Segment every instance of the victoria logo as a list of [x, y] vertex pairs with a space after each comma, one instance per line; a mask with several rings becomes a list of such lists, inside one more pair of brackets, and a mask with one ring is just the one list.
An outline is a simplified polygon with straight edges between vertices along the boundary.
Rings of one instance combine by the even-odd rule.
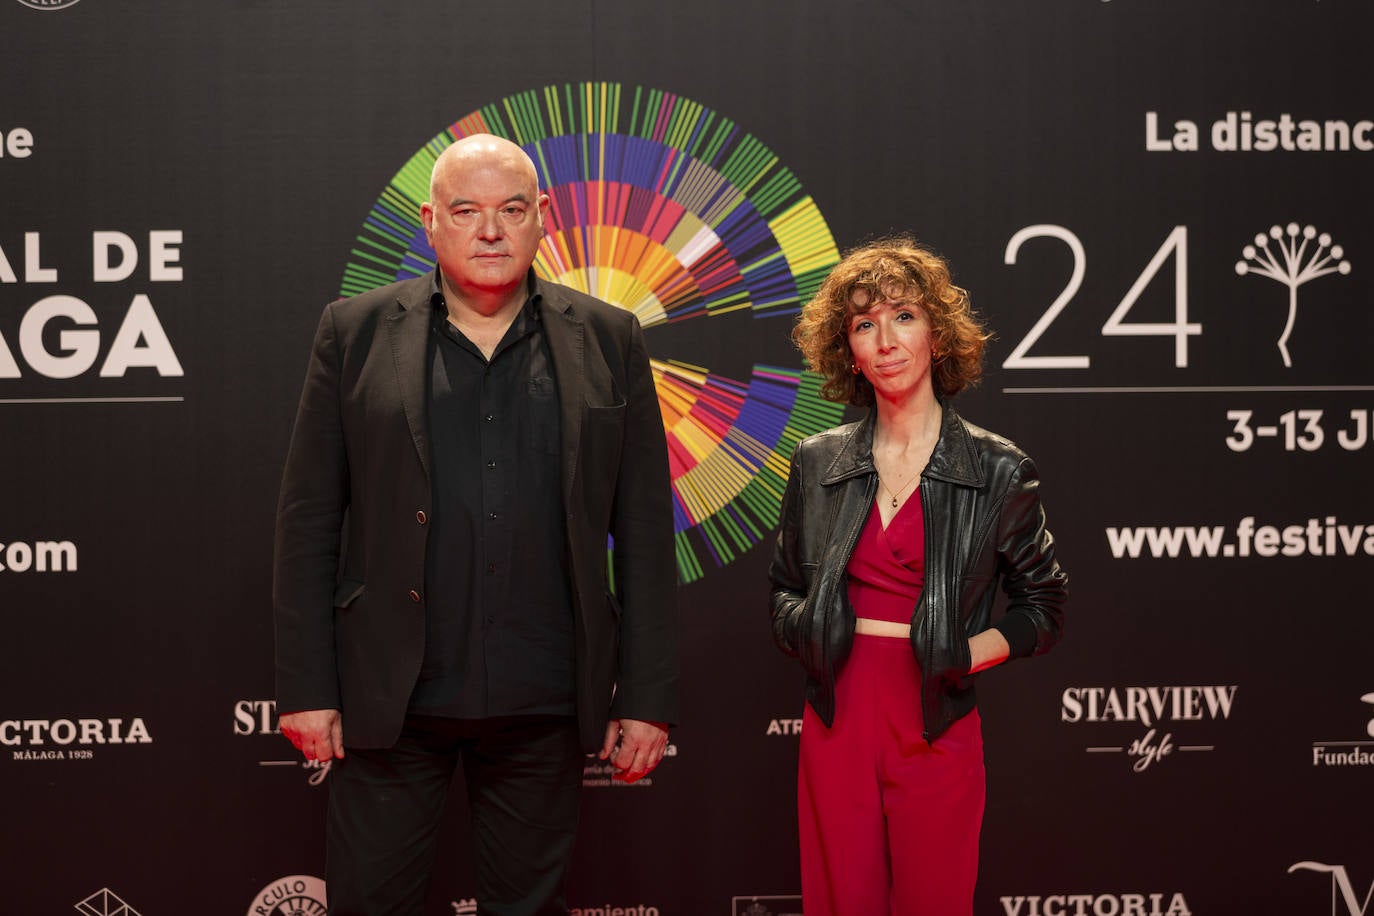
[[[1334, 273], [1349, 275], [1351, 263], [1345, 259], [1342, 246], [1333, 244], [1329, 233], [1318, 234], [1314, 226], [1308, 225], [1300, 229], [1296, 222], [1287, 224], [1286, 231], [1278, 225], [1272, 226], [1267, 236], [1262, 233], [1255, 236], [1255, 245], [1246, 245], [1242, 251], [1243, 258], [1235, 264], [1235, 269], [1238, 275], [1255, 274], [1284, 284], [1289, 289], [1289, 305], [1286, 322], [1277, 342], [1285, 367], [1292, 366], [1287, 344], [1296, 320], [1298, 287], [1317, 278]], [[1271, 239], [1274, 243], [1274, 251], [1269, 250]], [[1316, 245], [1308, 251], [1315, 239]]]
[[[1374, 882], [1362, 901], [1357, 899], [1357, 894], [1345, 867], [1341, 865], [1333, 865], [1312, 861], [1304, 861], [1293, 864], [1287, 871], [1290, 875], [1298, 871], [1311, 871], [1330, 875], [1332, 904], [1331, 909], [1332, 916], [1365, 916], [1370, 902], [1374, 895]], [[1343, 904], [1343, 909], [1337, 904]]]

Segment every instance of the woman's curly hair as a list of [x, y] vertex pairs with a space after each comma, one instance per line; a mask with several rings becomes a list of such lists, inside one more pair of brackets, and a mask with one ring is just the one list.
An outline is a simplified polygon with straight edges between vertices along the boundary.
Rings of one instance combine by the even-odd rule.
[[[917, 305], [926, 313], [932, 332], [932, 381], [935, 394], [943, 400], [978, 382], [982, 372], [982, 353], [990, 334], [970, 306], [968, 292], [952, 283], [946, 261], [917, 243], [913, 237], [902, 235], [882, 239], [849, 251], [830, 273], [812, 300], [804, 306], [791, 335], [812, 370], [824, 376], [820, 394], [828, 400], [858, 406], [871, 406], [876, 398], [871, 384], [862, 373], [856, 375], [847, 332], [850, 318], [885, 300]], [[855, 294], [862, 292], [862, 305], [854, 303]]]

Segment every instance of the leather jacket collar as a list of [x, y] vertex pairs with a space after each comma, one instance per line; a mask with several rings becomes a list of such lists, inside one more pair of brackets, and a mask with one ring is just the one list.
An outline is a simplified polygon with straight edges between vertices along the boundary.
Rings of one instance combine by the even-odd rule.
[[[942, 418], [940, 434], [928, 463], [922, 475], [959, 485], [977, 488], [984, 485], [986, 478], [969, 432], [952, 407], [942, 402]], [[876, 473], [872, 452], [872, 443], [876, 425], [877, 409], [870, 409], [861, 422], [852, 426], [844, 443], [821, 478], [821, 484], [827, 486], [861, 475]]]

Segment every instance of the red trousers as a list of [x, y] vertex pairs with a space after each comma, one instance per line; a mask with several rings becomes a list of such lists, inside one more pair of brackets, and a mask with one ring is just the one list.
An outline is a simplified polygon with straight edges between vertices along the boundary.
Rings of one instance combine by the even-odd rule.
[[976, 710], [956, 722], [931, 745], [922, 738], [919, 669], [907, 639], [856, 634], [853, 649], [837, 679], [835, 725], [828, 729], [807, 704], [800, 740], [799, 821], [804, 916], [968, 916], [972, 910], [985, 791], [981, 724]]

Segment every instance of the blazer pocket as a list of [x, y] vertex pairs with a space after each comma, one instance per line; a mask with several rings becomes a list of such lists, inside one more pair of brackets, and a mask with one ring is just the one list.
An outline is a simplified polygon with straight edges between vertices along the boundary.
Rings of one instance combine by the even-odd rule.
[[334, 606], [341, 609], [346, 608], [360, 596], [365, 590], [365, 583], [355, 580], [345, 579], [340, 581], [334, 594]]
[[589, 422], [598, 423], [602, 422], [621, 423], [627, 407], [627, 402], [622, 401], [618, 403], [609, 405], [587, 405], [587, 417]]

